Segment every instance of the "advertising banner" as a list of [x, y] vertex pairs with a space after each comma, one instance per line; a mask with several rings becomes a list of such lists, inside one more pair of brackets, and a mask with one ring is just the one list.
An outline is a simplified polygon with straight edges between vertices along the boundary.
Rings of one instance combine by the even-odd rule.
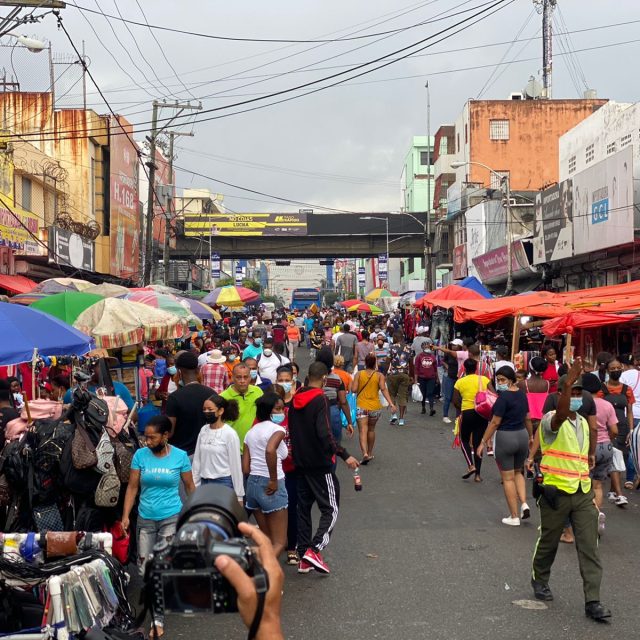
[[211, 277], [214, 279], [219, 279], [221, 275], [221, 259], [219, 253], [211, 253]]
[[634, 242], [632, 145], [624, 149], [574, 176], [573, 181], [573, 235], [574, 255], [578, 255]]
[[307, 213], [244, 213], [240, 214], [232, 213], [184, 213], [185, 226], [185, 236], [190, 237], [208, 236], [213, 228], [215, 230], [214, 235], [231, 237], [295, 235], [307, 235]]
[[[174, 201], [175, 190], [171, 183], [171, 179], [169, 167], [169, 163], [162, 153], [156, 148], [155, 164], [156, 166], [155, 175], [155, 192], [157, 197], [154, 198], [153, 209], [153, 237], [155, 242], [160, 246], [164, 246], [165, 240], [165, 227], [167, 218], [174, 214], [169, 210], [170, 206], [168, 202], [169, 197], [172, 203]], [[175, 233], [170, 233], [169, 240], [169, 248], [176, 249], [176, 240]]]
[[[12, 248], [16, 255], [41, 255], [43, 251], [40, 244], [35, 240], [38, 236], [38, 218], [32, 213], [15, 206], [11, 207], [11, 211], [0, 202], [0, 246]], [[0, 196], [5, 202], [9, 202], [8, 197], [3, 192]]]
[[466, 278], [468, 274], [467, 263], [467, 243], [454, 247], [453, 254], [453, 271], [452, 276], [454, 280], [458, 280]]
[[243, 270], [241, 265], [237, 264], [235, 268], [235, 282], [236, 286], [242, 286], [243, 280]]
[[137, 175], [138, 167], [137, 149], [133, 142], [133, 127], [126, 119], [111, 117], [110, 154], [110, 274], [120, 277], [137, 279], [139, 272], [139, 216], [138, 179]]
[[[486, 282], [505, 276], [508, 271], [508, 251], [506, 246], [504, 246], [472, 259], [481, 281]], [[512, 272], [514, 276], [520, 272], [529, 270], [529, 262], [522, 241], [519, 240], [512, 243]]]
[[365, 267], [361, 266], [359, 267], [358, 268], [358, 284], [359, 288], [364, 288], [366, 284], [366, 274]]
[[49, 260], [58, 264], [65, 265], [88, 271], [94, 271], [95, 267], [95, 259], [94, 242], [68, 230], [53, 226], [50, 226], [48, 232]]
[[378, 275], [380, 282], [384, 282], [388, 280], [388, 256], [385, 254], [380, 254], [378, 257]]
[[534, 264], [538, 264], [571, 257], [573, 253], [573, 180], [569, 179], [537, 194], [535, 206], [534, 249]]
[[485, 203], [479, 203], [465, 212], [465, 216], [467, 228], [467, 263], [469, 275], [480, 277], [474, 265], [474, 258], [478, 257], [487, 251], [486, 222]]

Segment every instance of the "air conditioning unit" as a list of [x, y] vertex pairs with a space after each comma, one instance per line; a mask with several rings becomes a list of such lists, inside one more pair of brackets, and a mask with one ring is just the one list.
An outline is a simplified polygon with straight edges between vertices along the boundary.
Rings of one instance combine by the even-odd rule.
[[511, 100], [525, 100], [525, 95], [521, 92], [511, 92], [509, 98]]

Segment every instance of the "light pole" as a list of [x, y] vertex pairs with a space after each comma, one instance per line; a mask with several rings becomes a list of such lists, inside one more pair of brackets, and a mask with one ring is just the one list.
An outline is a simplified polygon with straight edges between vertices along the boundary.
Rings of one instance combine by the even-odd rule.
[[39, 53], [46, 48], [46, 44], [39, 40], [27, 37], [28, 36], [16, 34], [12, 32], [9, 32], [2, 35], [16, 38], [17, 42], [27, 48], [30, 52], [35, 53]]
[[505, 291], [506, 295], [513, 290], [513, 269], [512, 260], [513, 248], [511, 218], [512, 220], [510, 182], [509, 173], [502, 175], [487, 165], [483, 163], [475, 161], [458, 161], [451, 163], [451, 168], [456, 169], [469, 165], [475, 165], [483, 167], [499, 179], [504, 198], [504, 205], [506, 213], [507, 247], [507, 281]]
[[[386, 225], [386, 251], [387, 273], [387, 282], [389, 277], [389, 267], [390, 269], [389, 260], [390, 260], [389, 255], [389, 220], [388, 216], [384, 218], [375, 216], [365, 216], [360, 219], [365, 220], [373, 220], [384, 221]], [[379, 268], [378, 270], [378, 278], [379, 276]]]
[[431, 199], [431, 182], [432, 178], [431, 159], [430, 106], [430, 97], [429, 84], [427, 80], [425, 87], [427, 94], [427, 155], [428, 171], [427, 194], [427, 204], [426, 223], [424, 227], [424, 254], [425, 268], [424, 287], [426, 292], [433, 291], [433, 276], [432, 259], [431, 234], [431, 210], [432, 206]]

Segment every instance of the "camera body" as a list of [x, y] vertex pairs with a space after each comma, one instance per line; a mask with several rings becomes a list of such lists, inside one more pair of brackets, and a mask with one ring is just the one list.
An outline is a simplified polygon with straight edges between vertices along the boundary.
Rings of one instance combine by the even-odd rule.
[[246, 521], [246, 513], [238, 503], [235, 493], [227, 487], [209, 484], [198, 488], [185, 504], [178, 521], [176, 533], [171, 542], [164, 541], [157, 543], [146, 569], [146, 588], [149, 592], [151, 608], [158, 613], [178, 613], [188, 615], [199, 613], [224, 613], [237, 611], [237, 597], [234, 589], [215, 567], [215, 561], [218, 556], [225, 555], [236, 561], [248, 575], [259, 581], [266, 576], [247, 539], [240, 536], [237, 526], [240, 521]]

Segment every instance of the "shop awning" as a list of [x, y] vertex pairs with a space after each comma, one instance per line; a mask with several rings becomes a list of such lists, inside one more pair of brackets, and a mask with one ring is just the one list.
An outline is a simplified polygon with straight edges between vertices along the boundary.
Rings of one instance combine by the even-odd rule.
[[453, 284], [431, 292], [416, 301], [415, 306], [421, 308], [434, 305], [446, 308], [453, 306], [451, 302], [472, 301], [479, 301], [486, 300], [485, 296], [472, 289], [465, 288], [458, 285]]
[[0, 274], [0, 288], [5, 289], [13, 293], [27, 293], [36, 287], [37, 283], [24, 276], [18, 275], [8, 275]]
[[543, 323], [542, 329], [545, 336], [550, 337], [566, 334], [573, 334], [575, 329], [582, 329], [600, 327], [607, 325], [618, 324], [639, 320], [640, 316], [636, 313], [604, 313], [596, 312], [580, 311], [567, 314], [560, 317], [554, 318]]

